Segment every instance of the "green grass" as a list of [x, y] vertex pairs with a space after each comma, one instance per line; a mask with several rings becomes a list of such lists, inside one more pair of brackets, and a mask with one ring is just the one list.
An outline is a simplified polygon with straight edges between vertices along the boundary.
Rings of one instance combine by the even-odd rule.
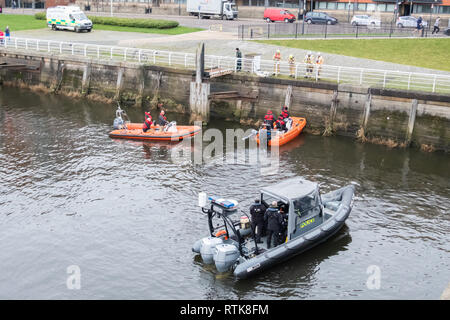
[[[39, 29], [48, 28], [45, 20], [36, 19], [34, 16], [28, 15], [12, 15], [0, 14], [0, 30], [5, 30], [6, 26], [9, 26], [12, 37], [15, 31]], [[128, 27], [122, 26], [104, 25], [98, 24], [94, 24], [94, 30], [103, 30], [125, 32], [151, 33], [158, 34], [175, 35], [194, 32], [205, 30], [198, 28], [192, 28], [179, 26], [172, 28], [167, 29], [151, 28]]]
[[3, 32], [8, 25], [12, 35], [15, 31], [28, 30], [37, 29], [41, 29], [46, 27], [46, 22], [41, 20], [36, 20], [33, 16], [27, 15], [14, 15], [0, 14], [0, 28]]
[[383, 61], [432, 69], [450, 71], [450, 61], [449, 57], [450, 47], [450, 38], [443, 38], [441, 39], [362, 39], [316, 40], [258, 40], [258, 42], [280, 46], [309, 50], [319, 52], [324, 52], [356, 57]]

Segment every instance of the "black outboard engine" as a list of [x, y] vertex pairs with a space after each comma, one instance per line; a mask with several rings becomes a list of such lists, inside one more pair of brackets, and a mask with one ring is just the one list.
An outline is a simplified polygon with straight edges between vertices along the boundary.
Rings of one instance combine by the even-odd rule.
[[113, 127], [115, 130], [120, 129], [126, 129], [126, 123], [123, 117], [127, 117], [127, 116], [124, 110], [121, 109], [119, 105], [118, 108], [116, 111], [116, 118], [115, 118], [113, 123]]

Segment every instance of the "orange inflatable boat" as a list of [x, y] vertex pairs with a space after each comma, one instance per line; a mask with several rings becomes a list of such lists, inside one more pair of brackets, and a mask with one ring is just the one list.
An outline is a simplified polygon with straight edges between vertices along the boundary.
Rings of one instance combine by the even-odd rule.
[[[297, 137], [302, 131], [306, 124], [306, 119], [301, 117], [289, 117], [292, 119], [292, 123], [290, 128], [287, 132], [279, 133], [279, 131], [275, 129], [274, 131], [275, 133], [271, 138], [268, 143], [269, 146], [280, 146], [285, 144]], [[257, 141], [258, 145], [260, 143], [259, 136], [259, 132], [256, 136]]]
[[108, 135], [112, 138], [143, 140], [170, 141], [179, 141], [185, 138], [193, 136], [196, 134], [200, 133], [201, 129], [199, 126], [183, 126], [173, 125], [168, 128], [162, 127], [158, 125], [152, 125], [150, 130], [144, 133], [142, 129], [143, 123], [126, 123], [126, 128], [122, 129], [118, 129], [111, 132]]

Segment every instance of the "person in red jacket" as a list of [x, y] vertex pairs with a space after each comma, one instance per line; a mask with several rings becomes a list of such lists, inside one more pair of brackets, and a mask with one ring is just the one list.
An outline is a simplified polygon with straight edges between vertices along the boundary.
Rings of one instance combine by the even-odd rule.
[[276, 125], [277, 129], [281, 130], [282, 131], [286, 131], [286, 124], [282, 115], [280, 115], [276, 122]]
[[290, 118], [289, 117], [288, 107], [286, 106], [285, 105], [282, 109], [281, 115], [283, 118], [284, 119]]
[[145, 112], [145, 120], [143, 126], [143, 132], [147, 132], [151, 127], [153, 120], [152, 122], [152, 117], [150, 113], [151, 112]]
[[264, 118], [264, 123], [269, 131], [269, 129], [273, 129], [274, 121], [275, 120], [273, 114], [271, 110], [268, 110], [267, 113]]

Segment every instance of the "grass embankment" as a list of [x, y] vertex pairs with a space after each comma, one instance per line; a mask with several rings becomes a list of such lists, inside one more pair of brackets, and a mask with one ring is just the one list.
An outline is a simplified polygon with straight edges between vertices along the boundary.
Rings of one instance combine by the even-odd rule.
[[[152, 33], [159, 34], [176, 35], [204, 30], [199, 28], [192, 28], [180, 26], [177, 21], [148, 19], [139, 19], [117, 18], [105, 17], [89, 16], [94, 25], [94, 30], [104, 30], [124, 32]], [[9, 25], [11, 32], [25, 30], [41, 29], [47, 27], [46, 21], [45, 12], [35, 14], [35, 16], [25, 15], [0, 15], [0, 29], [3, 30]]]
[[41, 29], [46, 27], [46, 22], [44, 21], [35, 19], [33, 16], [27, 15], [14, 15], [0, 14], [0, 30], [4, 31], [8, 25], [11, 31], [11, 32], [24, 30]]
[[449, 57], [450, 47], [450, 38], [434, 39], [421, 39], [359, 39], [313, 40], [259, 40], [258, 42], [280, 46], [309, 50], [319, 52], [324, 52], [356, 57], [383, 61], [432, 69], [450, 71], [450, 61]]

